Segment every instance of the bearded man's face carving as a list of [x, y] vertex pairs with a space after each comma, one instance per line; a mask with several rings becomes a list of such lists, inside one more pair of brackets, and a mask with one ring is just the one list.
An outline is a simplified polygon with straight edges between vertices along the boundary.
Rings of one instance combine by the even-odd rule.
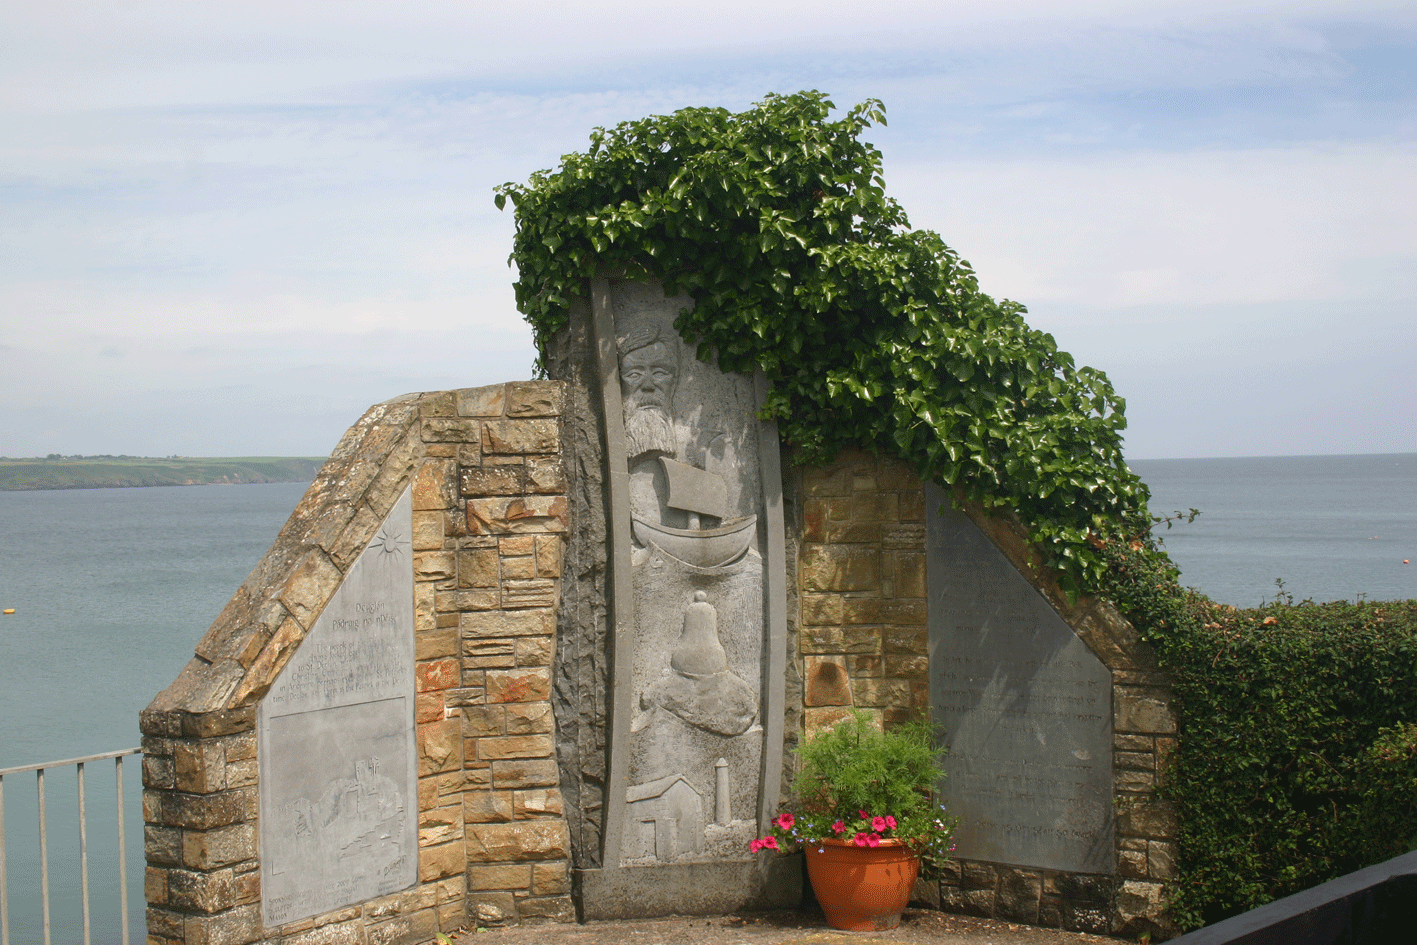
[[677, 364], [672, 350], [665, 342], [656, 341], [627, 352], [621, 357], [620, 372], [628, 457], [633, 459], [651, 451], [673, 456], [678, 450], [672, 421], [669, 414], [677, 381]]

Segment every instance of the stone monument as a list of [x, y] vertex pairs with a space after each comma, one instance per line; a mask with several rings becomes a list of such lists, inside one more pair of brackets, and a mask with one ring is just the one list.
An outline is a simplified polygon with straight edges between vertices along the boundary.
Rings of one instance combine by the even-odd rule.
[[[802, 897], [799, 861], [748, 851], [782, 801], [785, 727], [814, 731], [858, 707], [891, 723], [932, 710], [951, 749], [944, 795], [962, 823], [956, 868], [938, 886], [944, 908], [1075, 930], [1134, 933], [1164, 930], [1165, 883], [1175, 878], [1175, 814], [1155, 794], [1177, 737], [1169, 684], [1129, 625], [1104, 600], [1069, 601], [1031, 561], [1024, 524], [973, 506], [957, 514], [903, 462], [850, 450], [825, 466], [788, 469], [793, 535], [786, 541], [776, 428], [755, 418], [768, 386], [764, 377], [726, 375], [682, 344], [673, 321], [690, 302], [653, 285], [598, 277], [547, 359], [555, 379], [408, 395], [371, 407], [346, 434], [271, 548], [198, 644], [192, 660], [142, 714], [147, 916], [150, 943], [421, 942], [476, 922], [481, 925], [794, 908]], [[787, 658], [801, 654], [802, 689]]]

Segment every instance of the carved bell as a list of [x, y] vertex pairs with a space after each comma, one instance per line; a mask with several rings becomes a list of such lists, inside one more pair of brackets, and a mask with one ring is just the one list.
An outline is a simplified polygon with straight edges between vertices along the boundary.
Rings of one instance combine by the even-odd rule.
[[685, 677], [699, 678], [713, 675], [727, 671], [728, 665], [725, 651], [718, 638], [716, 609], [706, 601], [706, 593], [701, 590], [695, 592], [693, 602], [686, 608], [681, 636], [677, 642], [671, 658], [671, 667]]

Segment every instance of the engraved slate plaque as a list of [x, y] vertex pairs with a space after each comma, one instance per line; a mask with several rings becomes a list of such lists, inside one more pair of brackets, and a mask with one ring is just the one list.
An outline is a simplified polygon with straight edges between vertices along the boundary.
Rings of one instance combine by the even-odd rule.
[[1114, 869], [1111, 751], [1111, 680], [1110, 673], [1045, 600], [965, 514], [951, 509], [946, 495], [934, 485], [927, 491], [930, 673], [932, 713], [948, 745], [944, 791], [950, 810], [960, 818], [956, 852], [961, 858], [1086, 873], [1111, 873]]
[[410, 887], [417, 879], [417, 804], [414, 718], [413, 582], [411, 554], [411, 496], [404, 492], [258, 708], [259, 739], [262, 919], [269, 928]]

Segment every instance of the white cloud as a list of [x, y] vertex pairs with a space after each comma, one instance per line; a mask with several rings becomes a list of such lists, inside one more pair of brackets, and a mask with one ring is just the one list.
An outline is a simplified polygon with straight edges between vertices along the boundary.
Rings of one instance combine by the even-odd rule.
[[1417, 144], [1399, 142], [1313, 145], [1233, 151], [1115, 153], [1053, 159], [888, 164], [888, 183], [918, 226], [935, 229], [976, 268], [984, 292], [1025, 302], [1032, 326], [1051, 332], [1080, 362], [1104, 369], [1127, 402], [1129, 457], [1391, 452], [1417, 449], [1411, 419], [1417, 384], [1408, 353], [1417, 349], [1417, 186], [1410, 169], [1417, 164]]
[[909, 211], [914, 225], [935, 230], [977, 268], [984, 291], [1033, 304], [1071, 303], [1103, 308], [1161, 303], [1238, 304], [1293, 300], [1361, 300], [1373, 297], [1417, 299], [1417, 178], [1417, 144], [1405, 142], [1186, 153], [1121, 153], [1065, 159], [912, 163], [888, 168], [888, 184]]
[[[886, 151], [886, 177], [917, 225], [936, 229], [978, 267], [984, 290], [1030, 304], [1033, 322], [1119, 381], [1140, 443], [1180, 442], [1169, 413], [1188, 403], [1168, 365], [1127, 373], [1176, 349], [1211, 372], [1188, 417], [1214, 425], [1282, 428], [1291, 414], [1268, 398], [1288, 364], [1322, 364], [1324, 320], [1347, 319], [1350, 364], [1363, 364], [1356, 339], [1403, 339], [1414, 290], [1411, 82], [1372, 95], [1332, 26], [1340, 20], [1411, 46], [1417, 13], [1410, 3], [1316, 0], [885, 2], [866, 10], [855, 0], [612, 2], [103, 3], [54, 1], [0, 6], [0, 213], [0, 334], [11, 369], [0, 380], [8, 452], [312, 452], [323, 448], [370, 402], [411, 389], [475, 385], [530, 373], [529, 335], [512, 308], [511, 216], [492, 209], [490, 190], [583, 146], [590, 127], [702, 103], [741, 108], [769, 89], [825, 88], [843, 105], [871, 95], [887, 101], [892, 124], [870, 134]], [[1350, 388], [1328, 398], [1383, 425], [1394, 361], [1338, 371]], [[1269, 379], [1263, 388], [1240, 385], [1229, 352], [1246, 347]], [[1273, 91], [1292, 107], [1229, 98], [1237, 89]]]
[[318, 455], [328, 450], [369, 405], [409, 392], [469, 387], [530, 377], [534, 352], [524, 323], [504, 318], [491, 327], [472, 318], [462, 330], [425, 327], [415, 317], [381, 330], [332, 332], [288, 329], [232, 335], [208, 330], [124, 332], [122, 325], [97, 324], [64, 342], [5, 346], [6, 371], [0, 375], [0, 403], [4, 404], [4, 425], [0, 429], [0, 455], [43, 455], [50, 452], [210, 455]]
[[[587, 3], [564, 0], [512, 2], [325, 2], [214, 4], [167, 0], [115, 3], [51, 0], [41, 4], [9, 4], [0, 15], [0, 33], [10, 37], [0, 64], [0, 102], [20, 109], [146, 105], [309, 101], [312, 95], [339, 100], [349, 84], [410, 79], [566, 75], [664, 56], [677, 72], [698, 57], [747, 50], [763, 61], [812, 49], [850, 69], [853, 59], [882, 53], [988, 52], [992, 59], [1018, 49], [1017, 65], [1038, 61], [1042, 46], [1071, 69], [1133, 80], [1179, 70], [1191, 78], [1229, 74], [1242, 59], [1255, 66], [1247, 34], [1262, 33], [1269, 44], [1305, 54], [1297, 62], [1271, 55], [1262, 67], [1270, 72], [1309, 70], [1329, 53], [1305, 25], [1315, 20], [1360, 20], [1410, 28], [1417, 19], [1408, 3], [1367, 0], [1079, 0], [1065, 4], [1050, 0], [893, 0], [865, 8], [856, 0], [687, 0], [669, 7], [645, 0]], [[1016, 72], [995, 70], [995, 81]]]

